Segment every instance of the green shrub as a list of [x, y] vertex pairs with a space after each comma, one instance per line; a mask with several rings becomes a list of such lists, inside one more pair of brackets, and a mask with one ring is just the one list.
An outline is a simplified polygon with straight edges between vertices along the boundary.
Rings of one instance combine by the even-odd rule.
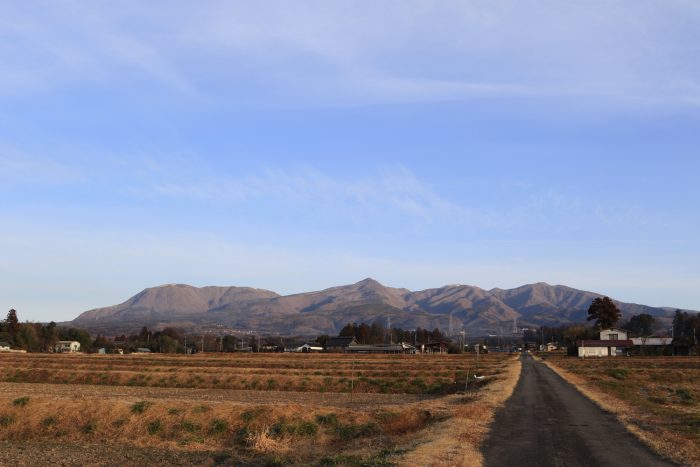
[[257, 417], [262, 411], [259, 409], [255, 409], [253, 410], [248, 410], [244, 411], [241, 415], [241, 419], [246, 423], [250, 422], [251, 421]]
[[329, 413], [331, 414], [320, 414], [315, 417], [317, 423], [323, 425], [337, 425], [338, 421], [337, 414], [333, 413]]
[[627, 378], [628, 374], [628, 370], [627, 369], [619, 368], [614, 368], [607, 371], [607, 374], [612, 377], [619, 380], [623, 380]]
[[689, 404], [693, 402], [694, 401], [694, 397], [692, 393], [687, 389], [683, 388], [680, 388], [675, 391], [676, 395], [680, 398], [683, 403]]
[[162, 428], [162, 424], [161, 424], [160, 420], [157, 419], [150, 423], [149, 423], [147, 428], [149, 435], [155, 435], [161, 432]]
[[88, 421], [86, 424], [81, 427], [80, 431], [84, 434], [91, 434], [95, 432], [97, 428], [97, 425], [95, 421]]
[[186, 420], [183, 420], [180, 425], [182, 429], [190, 433], [194, 433], [199, 431], [200, 429], [201, 431], [201, 426], [199, 425]]
[[15, 399], [12, 403], [14, 405], [12, 406], [22, 407], [26, 406], [30, 398], [26, 396]]
[[308, 437], [312, 437], [316, 435], [318, 427], [313, 422], [307, 421], [303, 421], [298, 424], [295, 431], [297, 435]]
[[285, 435], [288, 431], [288, 426], [285, 421], [280, 421], [273, 424], [268, 430], [268, 435], [274, 438], [280, 438]]
[[140, 414], [144, 412], [148, 407], [152, 405], [152, 403], [151, 402], [143, 401], [142, 401], [134, 403], [131, 407], [131, 413], [136, 414]]
[[0, 415], [0, 427], [5, 427], [10, 425], [15, 422], [14, 417], [15, 416], [8, 414], [4, 414], [6, 415]]
[[56, 424], [56, 420], [55, 417], [51, 416], [44, 418], [41, 423], [43, 427], [48, 427], [52, 426]]
[[228, 424], [225, 420], [219, 419], [213, 419], [210, 424], [208, 433], [211, 435], [216, 435], [225, 433], [228, 429]]

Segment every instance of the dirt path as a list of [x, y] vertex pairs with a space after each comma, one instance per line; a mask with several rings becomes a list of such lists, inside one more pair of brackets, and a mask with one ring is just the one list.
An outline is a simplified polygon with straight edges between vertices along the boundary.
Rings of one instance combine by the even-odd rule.
[[522, 466], [668, 466], [673, 465], [661, 459], [635, 438], [612, 414], [605, 412], [544, 365], [528, 356], [523, 358], [523, 366], [520, 379], [513, 394], [503, 409], [497, 412], [491, 433], [484, 446], [485, 466], [517, 465]]
[[351, 397], [349, 393], [328, 393], [306, 392], [210, 389], [139, 387], [133, 386], [117, 386], [29, 383], [12, 383], [0, 382], [0, 394], [9, 397], [20, 397], [24, 396], [64, 398], [137, 400], [150, 399], [160, 399], [205, 402], [231, 402], [245, 404], [297, 404], [326, 407], [373, 408], [380, 406], [403, 405], [431, 399], [427, 396], [400, 394], [355, 394]]

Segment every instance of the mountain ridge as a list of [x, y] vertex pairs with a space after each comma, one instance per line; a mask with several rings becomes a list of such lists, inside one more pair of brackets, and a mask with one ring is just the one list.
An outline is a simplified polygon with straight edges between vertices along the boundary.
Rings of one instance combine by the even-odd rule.
[[[516, 322], [519, 328], [584, 322], [592, 300], [604, 295], [563, 285], [555, 285], [539, 282], [510, 289], [495, 288], [486, 290], [476, 286], [456, 284], [417, 291], [388, 287], [369, 277], [356, 283], [289, 295], [281, 295], [269, 290], [249, 287], [225, 286], [194, 287], [186, 284], [168, 284], [147, 288], [120, 304], [85, 311], [68, 324], [98, 332], [128, 332], [144, 326], [159, 328], [171, 326], [193, 329], [223, 329], [293, 335], [333, 334], [349, 322], [371, 322], [377, 319], [391, 321], [392, 325], [409, 329], [420, 327], [432, 329], [438, 327], [446, 331], [476, 333], [510, 331]], [[626, 319], [633, 314], [650, 313], [662, 322], [668, 321], [675, 308], [659, 307], [616, 301]]]

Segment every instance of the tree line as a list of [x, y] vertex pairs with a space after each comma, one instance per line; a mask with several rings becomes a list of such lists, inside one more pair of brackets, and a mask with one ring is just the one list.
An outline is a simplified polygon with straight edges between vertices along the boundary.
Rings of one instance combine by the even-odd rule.
[[10, 309], [5, 320], [0, 321], [0, 342], [7, 342], [11, 347], [26, 350], [29, 352], [48, 352], [52, 351], [58, 341], [76, 341], [80, 342], [82, 348], [89, 349], [92, 345], [93, 341], [91, 335], [86, 331], [81, 329], [70, 327], [57, 326], [55, 322], [51, 322], [47, 324], [39, 323], [21, 323], [18, 318], [16, 310]]
[[[380, 344], [405, 342], [418, 345], [450, 340], [437, 328], [431, 330], [423, 329], [419, 327], [414, 330], [407, 330], [393, 327], [389, 329], [376, 319], [372, 324], [363, 323], [359, 324], [355, 323], [345, 325], [339, 332], [340, 336], [354, 337], [359, 344]], [[316, 340], [323, 345], [329, 336], [321, 336]]]

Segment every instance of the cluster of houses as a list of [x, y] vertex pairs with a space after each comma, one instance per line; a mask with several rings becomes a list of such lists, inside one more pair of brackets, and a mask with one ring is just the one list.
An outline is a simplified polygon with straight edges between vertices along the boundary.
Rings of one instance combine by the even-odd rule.
[[448, 351], [448, 346], [446, 342], [437, 342], [426, 344], [421, 344], [416, 346], [403, 342], [393, 344], [358, 344], [354, 336], [338, 336], [329, 338], [324, 347], [317, 344], [306, 343], [294, 349], [295, 352], [318, 352], [376, 354], [415, 354], [419, 353], [438, 354], [446, 354]]
[[577, 343], [578, 356], [582, 358], [589, 357], [601, 357], [626, 355], [633, 351], [642, 350], [646, 348], [657, 348], [672, 345], [673, 338], [669, 337], [654, 337], [628, 338], [627, 332], [619, 329], [612, 328], [601, 330], [598, 340], [578, 340]]
[[[77, 341], [59, 341], [53, 346], [53, 351], [57, 353], [75, 353], [80, 352], [80, 343]], [[0, 341], [0, 352], [26, 353], [25, 350], [12, 349], [9, 343]]]
[[[628, 338], [627, 331], [612, 328], [601, 330], [597, 340], [578, 340], [576, 344], [578, 356], [582, 358], [589, 357], [602, 357], [628, 355], [632, 352], [643, 353], [648, 349], [656, 349], [673, 345], [672, 337], [652, 337]], [[289, 350], [302, 353], [317, 352], [375, 354], [446, 354], [448, 350], [448, 344], [442, 341], [425, 344], [413, 345], [404, 342], [388, 344], [359, 344], [353, 336], [338, 336], [329, 338], [324, 347], [314, 343], [307, 343]], [[81, 351], [79, 341], [59, 341], [54, 346], [53, 351], [57, 353], [76, 353]], [[0, 352], [25, 352], [22, 350], [11, 349], [9, 343], [0, 341]], [[557, 344], [549, 343], [545, 346], [541, 346], [540, 351], [552, 351], [557, 349]], [[150, 353], [149, 348], [137, 349], [135, 353]], [[100, 353], [106, 353], [104, 349], [100, 349]]]

